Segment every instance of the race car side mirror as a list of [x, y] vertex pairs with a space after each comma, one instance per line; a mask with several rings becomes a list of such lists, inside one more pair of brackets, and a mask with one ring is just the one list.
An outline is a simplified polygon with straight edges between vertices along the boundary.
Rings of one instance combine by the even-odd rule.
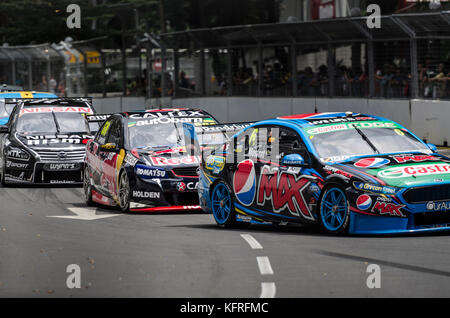
[[100, 147], [103, 152], [117, 152], [119, 150], [116, 144], [114, 143], [107, 143], [100, 146]]
[[0, 125], [0, 133], [8, 133], [9, 131], [9, 127], [6, 125]]
[[298, 166], [302, 167], [306, 166], [304, 158], [299, 154], [288, 154], [282, 158], [282, 165], [287, 166]]
[[427, 146], [430, 147], [428, 148], [434, 152], [432, 153], [436, 153], [437, 152], [437, 148], [436, 145], [429, 143], [427, 143]]

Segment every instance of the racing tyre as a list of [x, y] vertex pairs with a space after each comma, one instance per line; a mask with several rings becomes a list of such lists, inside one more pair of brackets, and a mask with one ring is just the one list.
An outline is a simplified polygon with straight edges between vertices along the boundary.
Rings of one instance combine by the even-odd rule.
[[92, 199], [92, 187], [89, 172], [87, 166], [84, 170], [83, 181], [83, 186], [85, 197], [85, 203], [89, 206], [93, 206], [94, 204], [93, 200]]
[[0, 182], [1, 186], [6, 187], [7, 185], [5, 179], [5, 162], [3, 162], [3, 166], [0, 173]]
[[126, 213], [130, 211], [130, 186], [128, 177], [125, 171], [124, 170], [120, 173], [119, 180], [118, 189], [119, 189], [118, 193], [119, 207], [122, 212]]
[[326, 232], [334, 234], [344, 234], [348, 231], [350, 211], [349, 205], [345, 191], [340, 185], [331, 185], [325, 189], [321, 197], [319, 208], [319, 216], [322, 227]]
[[237, 223], [244, 223], [242, 222], [236, 222], [236, 214], [232, 197], [232, 193], [228, 185], [221, 181], [216, 184], [212, 190], [211, 196], [212, 208], [212, 212], [216, 222], [219, 227], [228, 228], [232, 228], [237, 226]]

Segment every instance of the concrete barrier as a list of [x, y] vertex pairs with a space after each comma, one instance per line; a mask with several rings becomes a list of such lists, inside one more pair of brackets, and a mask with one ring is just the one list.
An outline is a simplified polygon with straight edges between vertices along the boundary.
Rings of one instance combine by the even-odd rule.
[[157, 99], [147, 100], [143, 97], [114, 97], [112, 98], [94, 98], [93, 103], [98, 113], [111, 113], [148, 108], [187, 107], [202, 109], [210, 113], [221, 122], [231, 122], [256, 121], [285, 115], [320, 112], [350, 111], [381, 116], [396, 121], [414, 132], [417, 136], [437, 145], [446, 145], [449, 140], [450, 132], [450, 101], [408, 100], [349, 98], [287, 98], [249, 97], [204, 97], [175, 99], [167, 98], [163, 100]]

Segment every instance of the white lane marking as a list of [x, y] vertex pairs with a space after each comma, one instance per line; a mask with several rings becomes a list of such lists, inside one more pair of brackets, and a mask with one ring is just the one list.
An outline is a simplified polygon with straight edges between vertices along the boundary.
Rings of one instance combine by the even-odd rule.
[[261, 275], [270, 275], [274, 274], [273, 270], [270, 263], [269, 258], [266, 256], [258, 256], [257, 259], [258, 265]]
[[[269, 260], [268, 256], [259, 256], [256, 258], [261, 275], [273, 275], [274, 273]], [[275, 298], [276, 290], [276, 286], [274, 282], [261, 282], [261, 289], [260, 298]], [[241, 237], [249, 244], [252, 249], [263, 249], [263, 247], [252, 235], [248, 234], [240, 234]]]
[[249, 234], [241, 234], [240, 236], [249, 244], [252, 249], [263, 249], [262, 245], [251, 235]]
[[67, 209], [76, 215], [77, 216], [48, 216], [46, 217], [63, 218], [69, 219], [88, 220], [95, 220], [99, 219], [112, 217], [117, 216], [122, 214], [107, 214], [97, 215], [96, 212], [96, 208], [69, 208]]
[[261, 291], [260, 298], [275, 298], [276, 291], [276, 287], [274, 282], [265, 282], [261, 283]]

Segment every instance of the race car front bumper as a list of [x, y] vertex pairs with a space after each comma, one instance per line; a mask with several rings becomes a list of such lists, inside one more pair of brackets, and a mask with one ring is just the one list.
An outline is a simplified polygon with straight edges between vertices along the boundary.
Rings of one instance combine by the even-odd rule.
[[[447, 218], [440, 218], [433, 215], [434, 212], [426, 212], [410, 213], [408, 217], [404, 218], [363, 214], [351, 211], [350, 214], [350, 221], [349, 234], [371, 234], [375, 235], [380, 234], [392, 234], [415, 233], [429, 232], [446, 231], [450, 231], [450, 221], [447, 221]], [[425, 213], [428, 214], [429, 221], [427, 222], [420, 221], [420, 217]]]
[[131, 193], [130, 211], [137, 212], [167, 212], [185, 210], [201, 210], [198, 199], [197, 188], [198, 182], [198, 178], [174, 178], [147, 180], [149, 179], [142, 180], [138, 176], [135, 182], [132, 186]]
[[64, 184], [82, 184], [83, 178], [84, 162], [35, 162], [34, 165], [29, 164], [32, 169], [28, 167], [23, 169], [7, 165], [5, 168], [5, 180], [7, 183], [28, 184], [49, 184], [53, 185]]

